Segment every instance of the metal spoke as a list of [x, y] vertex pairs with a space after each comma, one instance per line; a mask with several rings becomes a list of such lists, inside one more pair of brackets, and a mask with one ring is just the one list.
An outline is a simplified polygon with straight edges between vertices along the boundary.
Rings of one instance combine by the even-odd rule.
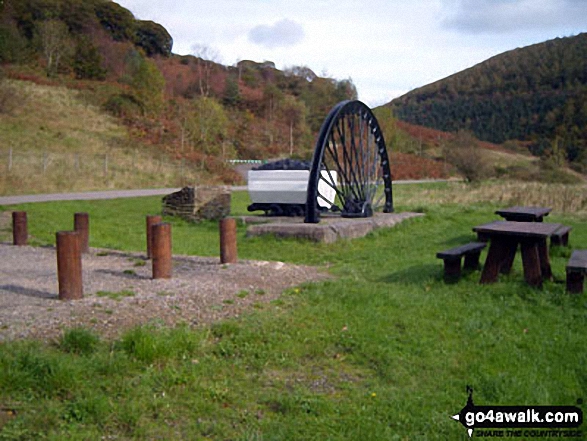
[[[391, 184], [391, 175], [389, 171], [389, 161], [383, 137], [377, 121], [371, 110], [360, 101], [346, 101], [335, 106], [326, 119], [321, 130], [314, 155], [308, 184], [306, 222], [314, 223], [319, 221], [318, 199], [325, 201], [329, 205], [334, 204], [334, 200], [329, 200], [329, 196], [323, 192], [335, 194], [341, 206], [340, 210], [343, 217], [368, 217], [373, 215], [373, 210], [382, 208], [386, 212], [393, 211]], [[317, 191], [320, 184], [322, 191]]]

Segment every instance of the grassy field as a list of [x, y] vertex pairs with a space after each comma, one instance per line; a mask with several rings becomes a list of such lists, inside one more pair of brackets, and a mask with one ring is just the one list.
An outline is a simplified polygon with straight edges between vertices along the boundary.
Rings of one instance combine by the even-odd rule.
[[[435, 258], [436, 251], [474, 239], [471, 227], [495, 218], [494, 209], [517, 199], [492, 199], [498, 190], [495, 186], [464, 187], [459, 184], [394, 186], [397, 211], [418, 210], [427, 214], [387, 230], [378, 230], [365, 238], [328, 245], [270, 238], [246, 238], [243, 225], [239, 227], [239, 257], [329, 266], [336, 279], [290, 290], [263, 309], [204, 328], [164, 328], [156, 324], [137, 328], [115, 341], [106, 341], [83, 329], [66, 330], [60, 340], [49, 344], [27, 341], [2, 344], [0, 354], [0, 409], [6, 422], [0, 432], [0, 439], [129, 439], [298, 440], [468, 440], [464, 427], [449, 418], [466, 404], [466, 385], [474, 387], [476, 405], [574, 405], [587, 395], [587, 334], [587, 297], [565, 295], [564, 266], [573, 248], [587, 248], [584, 203], [555, 210], [547, 220], [573, 225], [569, 247], [550, 251], [555, 280], [536, 290], [525, 285], [519, 256], [510, 275], [491, 286], [479, 286], [479, 272], [466, 275], [458, 283], [447, 285], [442, 278], [442, 262]], [[55, 231], [72, 227], [74, 211], [89, 211], [91, 220], [91, 246], [144, 250], [144, 216], [160, 211], [159, 197], [129, 200], [32, 204], [15, 208], [27, 210], [34, 244], [53, 244]], [[173, 219], [174, 253], [218, 255], [217, 225], [213, 223], [194, 225]], [[245, 212], [247, 194], [236, 193], [233, 198], [234, 214]], [[545, 188], [527, 188], [520, 197], [536, 194], [547, 197]], [[580, 187], [566, 189], [582, 197]]]
[[171, 187], [210, 180], [210, 176], [206, 173], [170, 160], [167, 154], [139, 142], [131, 140], [127, 128], [95, 106], [88, 103], [81, 92], [61, 87], [43, 86], [21, 81], [9, 81], [19, 105], [0, 119], [0, 195], [76, 191], [123, 188], [143, 188], [155, 186]]

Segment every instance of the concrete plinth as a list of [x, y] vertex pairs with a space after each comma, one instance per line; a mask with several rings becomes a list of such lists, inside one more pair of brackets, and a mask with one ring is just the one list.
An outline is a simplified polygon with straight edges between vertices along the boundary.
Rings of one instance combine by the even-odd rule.
[[278, 237], [307, 239], [315, 242], [332, 243], [340, 239], [352, 239], [366, 236], [370, 232], [377, 228], [389, 228], [407, 219], [425, 215], [420, 213], [403, 212], [405, 213], [376, 213], [372, 218], [343, 218], [339, 216], [329, 215], [322, 216], [319, 224], [304, 223], [302, 218], [281, 217], [247, 216], [238, 219], [248, 224], [252, 224], [247, 229], [247, 236], [257, 236], [271, 234]]

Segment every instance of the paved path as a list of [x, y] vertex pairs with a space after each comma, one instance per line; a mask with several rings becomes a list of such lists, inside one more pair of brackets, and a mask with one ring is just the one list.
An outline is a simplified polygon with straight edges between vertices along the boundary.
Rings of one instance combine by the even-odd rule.
[[[86, 200], [114, 199], [121, 198], [140, 197], [149, 196], [166, 195], [182, 189], [180, 188], [162, 188], [158, 189], [122, 190], [101, 191], [76, 193], [36, 194], [32, 195], [0, 196], [0, 206], [5, 205], [11, 205], [27, 203], [57, 201]], [[440, 182], [447, 182], [447, 180], [407, 180], [403, 181], [394, 181], [392, 185], [403, 184], [425, 183]], [[238, 191], [245, 191], [247, 186], [233, 186], [231, 190]]]

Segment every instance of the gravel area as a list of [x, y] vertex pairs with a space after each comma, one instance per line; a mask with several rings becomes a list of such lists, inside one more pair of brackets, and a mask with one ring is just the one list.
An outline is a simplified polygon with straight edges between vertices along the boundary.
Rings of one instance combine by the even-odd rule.
[[115, 338], [123, 331], [136, 325], [150, 322], [172, 324], [183, 322], [193, 325], [207, 324], [222, 318], [237, 316], [247, 309], [275, 299], [286, 289], [310, 281], [322, 280], [329, 277], [324, 271], [311, 267], [264, 261], [240, 261], [236, 264], [220, 265], [219, 259], [187, 256], [173, 256], [173, 278], [169, 280], [151, 280], [151, 261], [145, 260], [144, 254], [93, 249], [82, 258], [84, 299], [73, 301], [59, 301], [55, 249], [51, 247], [16, 247], [6, 243], [0, 243], [0, 342], [27, 337], [49, 340], [59, 336], [63, 329], [78, 326], [94, 329], [104, 337]]

